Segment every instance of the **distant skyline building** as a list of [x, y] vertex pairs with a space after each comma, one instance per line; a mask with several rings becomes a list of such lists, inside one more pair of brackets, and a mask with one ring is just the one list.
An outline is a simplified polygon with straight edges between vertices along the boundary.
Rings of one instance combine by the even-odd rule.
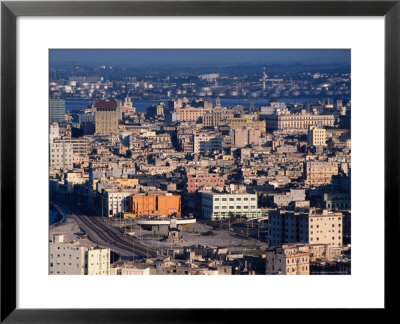
[[63, 99], [54, 98], [50, 98], [49, 103], [49, 122], [51, 123], [55, 122], [60, 123], [65, 122], [65, 100]]
[[105, 135], [118, 134], [118, 126], [119, 114], [117, 102], [108, 102], [104, 101], [102, 102], [96, 102], [95, 105], [96, 112], [95, 113], [95, 131], [96, 135]]

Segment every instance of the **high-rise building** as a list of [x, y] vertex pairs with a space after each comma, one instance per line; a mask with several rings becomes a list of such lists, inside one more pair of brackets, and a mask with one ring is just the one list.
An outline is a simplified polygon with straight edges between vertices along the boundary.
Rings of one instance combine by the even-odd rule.
[[324, 128], [320, 128], [315, 126], [309, 126], [307, 136], [308, 145], [313, 146], [326, 146], [326, 131]]
[[118, 106], [117, 102], [96, 102], [95, 105], [96, 112], [95, 113], [95, 131], [96, 135], [105, 135], [118, 134], [118, 127], [119, 113]]
[[49, 103], [49, 119], [50, 123], [57, 122], [57, 123], [61, 123], [65, 121], [65, 100], [63, 99], [50, 98]]

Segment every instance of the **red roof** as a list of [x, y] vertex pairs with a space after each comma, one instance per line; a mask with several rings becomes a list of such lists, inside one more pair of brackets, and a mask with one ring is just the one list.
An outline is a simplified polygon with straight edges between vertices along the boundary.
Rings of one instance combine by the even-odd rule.
[[100, 102], [96, 102], [95, 105], [96, 108], [116, 108], [117, 106], [117, 102], [110, 102], [106, 101], [102, 101]]

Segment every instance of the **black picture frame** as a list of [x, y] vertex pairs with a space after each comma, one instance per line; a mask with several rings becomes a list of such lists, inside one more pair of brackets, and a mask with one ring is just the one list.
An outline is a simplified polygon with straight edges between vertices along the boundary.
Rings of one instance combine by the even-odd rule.
[[[202, 309], [37, 309], [16, 309], [16, 190], [16, 166], [17, 160], [16, 151], [16, 19], [20, 16], [385, 16], [385, 22], [385, 207], [385, 309], [389, 310], [395, 307], [395, 299], [390, 297], [396, 288], [398, 280], [388, 260], [388, 256], [394, 253], [395, 244], [394, 239], [399, 235], [399, 164], [400, 146], [399, 142], [400, 116], [400, 1], [290, 1], [128, 1], [122, 2], [104, 1], [100, 2], [78, 1], [2, 1], [1, 6], [1, 322], [8, 323], [119, 323], [135, 322], [140, 323], [155, 322], [176, 323], [237, 321], [240, 315], [245, 310], [219, 309], [211, 313]], [[253, 309], [250, 318], [265, 317], [265, 310]]]

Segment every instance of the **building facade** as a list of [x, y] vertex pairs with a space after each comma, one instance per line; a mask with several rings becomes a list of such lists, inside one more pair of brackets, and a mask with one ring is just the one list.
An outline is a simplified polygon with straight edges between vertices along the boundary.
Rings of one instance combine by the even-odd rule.
[[320, 128], [315, 126], [309, 126], [307, 135], [307, 139], [308, 145], [313, 146], [326, 146], [326, 131], [324, 128]]
[[219, 151], [223, 150], [222, 149], [222, 136], [217, 135], [197, 134], [195, 135], [194, 136], [194, 144], [193, 142], [194, 153], [198, 154], [201, 153]]
[[118, 106], [117, 102], [96, 102], [95, 105], [96, 112], [95, 113], [95, 135], [105, 135], [118, 134], [118, 125], [119, 115]]
[[291, 245], [284, 245], [281, 247], [276, 247], [267, 249], [266, 254], [266, 260], [267, 264], [266, 269], [266, 274], [273, 275], [309, 275], [310, 271], [310, 265], [309, 250], [308, 246], [302, 245], [298, 245], [295, 244]]
[[65, 170], [69, 170], [73, 169], [73, 149], [72, 144], [67, 142], [62, 141], [55, 143], [51, 141], [49, 150], [49, 156], [50, 168], [55, 170], [59, 170], [61, 169]]
[[135, 217], [139, 217], [155, 215], [165, 216], [167, 217], [173, 215], [177, 217], [181, 217], [181, 199], [180, 195], [173, 195], [169, 194], [163, 195], [140, 195], [136, 194], [129, 197], [129, 210]]
[[103, 249], [84, 246], [79, 245], [77, 242], [71, 243], [64, 242], [63, 235], [54, 235], [50, 243], [49, 266], [49, 275], [110, 275], [110, 249]]
[[225, 181], [224, 177], [218, 174], [214, 173], [197, 173], [195, 174], [188, 174], [187, 177], [187, 191], [190, 195], [190, 193], [194, 193], [198, 190], [202, 188], [206, 185], [213, 187], [223, 186], [225, 182]]
[[332, 180], [332, 176], [338, 175], [338, 162], [320, 161], [306, 161], [304, 167], [304, 176], [306, 185], [325, 185], [330, 184]]
[[121, 189], [107, 188], [103, 189], [102, 198], [102, 206], [103, 212], [102, 217], [118, 217], [129, 210], [129, 197], [134, 193], [134, 189]]
[[290, 112], [286, 110], [283, 112], [278, 111], [273, 115], [265, 115], [266, 127], [267, 131], [284, 130], [297, 130], [306, 131], [309, 126], [314, 126], [321, 127], [325, 126], [334, 127], [334, 115], [320, 115], [315, 113], [313, 114], [307, 113], [304, 111], [300, 114], [290, 114]]
[[230, 194], [220, 193], [202, 192], [202, 217], [205, 219], [215, 219], [228, 218], [231, 216], [245, 217], [250, 218], [261, 217], [261, 211], [258, 207], [258, 200], [256, 194]]
[[50, 98], [49, 103], [49, 122], [51, 123], [55, 122], [60, 123], [65, 122], [65, 101], [64, 99], [60, 99]]
[[311, 244], [327, 244], [332, 246], [341, 247], [343, 240], [343, 214], [340, 212], [330, 212], [326, 209], [320, 210], [314, 208], [298, 212], [281, 210], [269, 212], [270, 246], [281, 246], [288, 243], [299, 243], [299, 242]]

